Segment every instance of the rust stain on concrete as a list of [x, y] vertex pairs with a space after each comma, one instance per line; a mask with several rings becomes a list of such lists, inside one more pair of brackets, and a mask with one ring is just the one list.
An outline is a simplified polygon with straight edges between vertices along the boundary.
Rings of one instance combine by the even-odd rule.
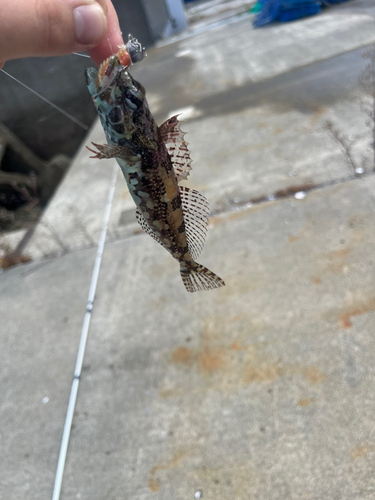
[[162, 389], [160, 392], [160, 396], [163, 398], [168, 398], [175, 397], [179, 394], [176, 393], [178, 392], [173, 389]]
[[154, 478], [153, 475], [156, 471], [154, 467], [151, 471], [149, 480], [148, 485], [151, 491], [156, 492], [160, 490], [160, 485], [159, 481]]
[[318, 255], [315, 259], [315, 266], [316, 270], [312, 278], [312, 282], [315, 284], [319, 284], [323, 278], [327, 277], [327, 274], [346, 274], [350, 268], [348, 258], [349, 255], [352, 250], [349, 246], [338, 250]]
[[338, 250], [318, 255], [316, 258], [316, 264], [318, 268], [317, 272], [318, 276], [314, 276], [320, 279], [328, 273], [337, 274], [345, 273], [349, 270], [348, 261], [347, 257], [352, 250], [349, 246]]
[[352, 250], [348, 248], [344, 248], [339, 250], [328, 253], [327, 255], [329, 262], [326, 267], [326, 271], [336, 274], [342, 273], [345, 269], [347, 262], [346, 258], [350, 252]]
[[185, 347], [179, 347], [174, 350], [172, 357], [175, 364], [181, 364], [187, 366], [192, 366], [194, 362], [194, 356], [193, 352], [189, 349]]
[[322, 383], [325, 381], [326, 377], [323, 373], [314, 366], [310, 366], [303, 369], [303, 375], [306, 380], [310, 385], [314, 385]]
[[351, 455], [352, 459], [356, 459], [358, 458], [365, 457], [367, 454], [368, 453], [368, 449], [366, 445], [362, 444], [352, 450]]
[[[168, 359], [175, 368], [194, 372], [194, 381], [191, 390], [198, 393], [210, 390], [220, 390], [226, 393], [230, 393], [250, 384], [269, 384], [282, 377], [302, 377], [311, 385], [319, 384], [325, 381], [325, 375], [313, 366], [305, 366], [298, 363], [284, 363], [268, 353], [267, 344], [263, 342], [257, 342], [249, 343], [252, 317], [244, 314], [240, 316], [226, 317], [222, 316], [208, 317], [204, 323], [198, 345], [180, 346], [175, 347]], [[161, 389], [159, 395], [164, 398], [184, 397], [186, 389], [182, 389], [180, 384], [173, 382], [173, 377], [168, 377], [168, 381]], [[202, 383], [197, 383], [197, 376], [202, 377]], [[257, 332], [261, 331], [258, 324]]]
[[203, 373], [211, 373], [216, 371], [225, 369], [227, 365], [225, 358], [225, 349], [221, 349], [219, 350], [207, 350], [200, 354], [200, 368]]
[[308, 406], [315, 402], [315, 398], [307, 398], [305, 399], [300, 399], [297, 404], [302, 407]]
[[183, 451], [178, 451], [168, 463], [164, 464], [157, 465], [152, 468], [149, 475], [148, 485], [151, 491], [155, 492], [159, 491], [161, 486], [160, 479], [156, 477], [156, 476], [159, 471], [172, 469], [178, 466], [189, 454]]
[[362, 443], [358, 445], [351, 451], [351, 457], [353, 460], [366, 457], [369, 453], [373, 453], [375, 450], [375, 445], [372, 443]]
[[232, 343], [231, 348], [231, 349], [236, 350], [241, 350], [244, 348], [239, 344], [236, 341]]
[[349, 313], [343, 313], [340, 318], [340, 323], [341, 327], [346, 329], [351, 328], [352, 324], [351, 319], [350, 320], [351, 316]]
[[362, 303], [349, 307], [341, 313], [339, 321], [341, 327], [347, 329], [352, 327], [352, 323], [351, 319], [353, 316], [357, 316], [374, 311], [375, 309], [375, 298], [371, 298]]
[[283, 371], [281, 369], [280, 365], [275, 363], [270, 365], [262, 364], [259, 366], [248, 366], [244, 374], [244, 378], [245, 382], [250, 383], [260, 383], [264, 382], [268, 383], [272, 382], [281, 376]]
[[304, 226], [299, 229], [297, 233], [289, 234], [288, 237], [288, 241], [289, 243], [293, 243], [299, 240], [308, 234], [311, 229], [311, 224], [310, 222], [306, 222]]

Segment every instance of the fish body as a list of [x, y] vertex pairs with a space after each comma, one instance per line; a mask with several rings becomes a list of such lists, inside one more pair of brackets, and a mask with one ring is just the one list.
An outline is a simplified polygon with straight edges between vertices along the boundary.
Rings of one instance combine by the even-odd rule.
[[87, 84], [107, 138], [108, 145], [93, 145], [98, 149], [94, 152], [96, 158], [116, 158], [125, 178], [131, 195], [137, 207], [136, 216], [142, 228], [160, 244], [179, 262], [182, 280], [188, 292], [223, 287], [223, 280], [195, 261], [203, 247], [208, 225], [209, 207], [206, 199], [199, 192], [178, 185], [179, 181], [186, 179], [189, 173], [191, 160], [177, 116], [171, 118], [158, 127], [148, 107], [145, 90], [141, 84], [135, 80], [127, 70], [126, 59], [122, 51], [121, 58], [116, 55], [104, 62], [98, 72], [92, 68], [86, 71]]

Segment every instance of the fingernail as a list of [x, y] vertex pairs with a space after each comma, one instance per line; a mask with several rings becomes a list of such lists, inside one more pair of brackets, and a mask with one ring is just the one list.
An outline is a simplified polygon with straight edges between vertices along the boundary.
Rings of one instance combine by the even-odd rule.
[[74, 9], [74, 15], [76, 31], [76, 38], [78, 43], [85, 45], [97, 44], [105, 34], [106, 30], [106, 19], [103, 11], [99, 5], [93, 4], [80, 6]]

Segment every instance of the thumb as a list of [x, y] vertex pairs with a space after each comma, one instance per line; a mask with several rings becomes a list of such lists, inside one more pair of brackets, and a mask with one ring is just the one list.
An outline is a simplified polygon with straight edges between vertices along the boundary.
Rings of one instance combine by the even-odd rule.
[[107, 9], [105, 0], [13, 0], [6, 2], [2, 2], [0, 22], [0, 63], [9, 59], [31, 56], [46, 56], [59, 55], [91, 49], [97, 45], [107, 32]]

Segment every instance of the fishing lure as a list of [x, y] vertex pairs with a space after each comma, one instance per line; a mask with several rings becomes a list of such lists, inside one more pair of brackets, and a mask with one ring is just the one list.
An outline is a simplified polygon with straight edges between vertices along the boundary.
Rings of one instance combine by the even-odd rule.
[[96, 155], [91, 158], [116, 158], [125, 178], [131, 195], [137, 207], [136, 218], [143, 229], [169, 252], [179, 263], [182, 280], [188, 292], [218, 288], [225, 285], [224, 281], [205, 267], [195, 262], [203, 247], [208, 228], [209, 206], [205, 197], [197, 191], [177, 184], [187, 178], [191, 169], [191, 160], [177, 116], [172, 117], [158, 127], [149, 109], [143, 86], [133, 78], [127, 70], [131, 64], [142, 60], [146, 55], [140, 43], [130, 35], [126, 45], [119, 47], [119, 52], [102, 63], [98, 71], [93, 68], [87, 69], [85, 74], [88, 88], [105, 132], [108, 144], [104, 145], [93, 144], [97, 150], [87, 148]]

